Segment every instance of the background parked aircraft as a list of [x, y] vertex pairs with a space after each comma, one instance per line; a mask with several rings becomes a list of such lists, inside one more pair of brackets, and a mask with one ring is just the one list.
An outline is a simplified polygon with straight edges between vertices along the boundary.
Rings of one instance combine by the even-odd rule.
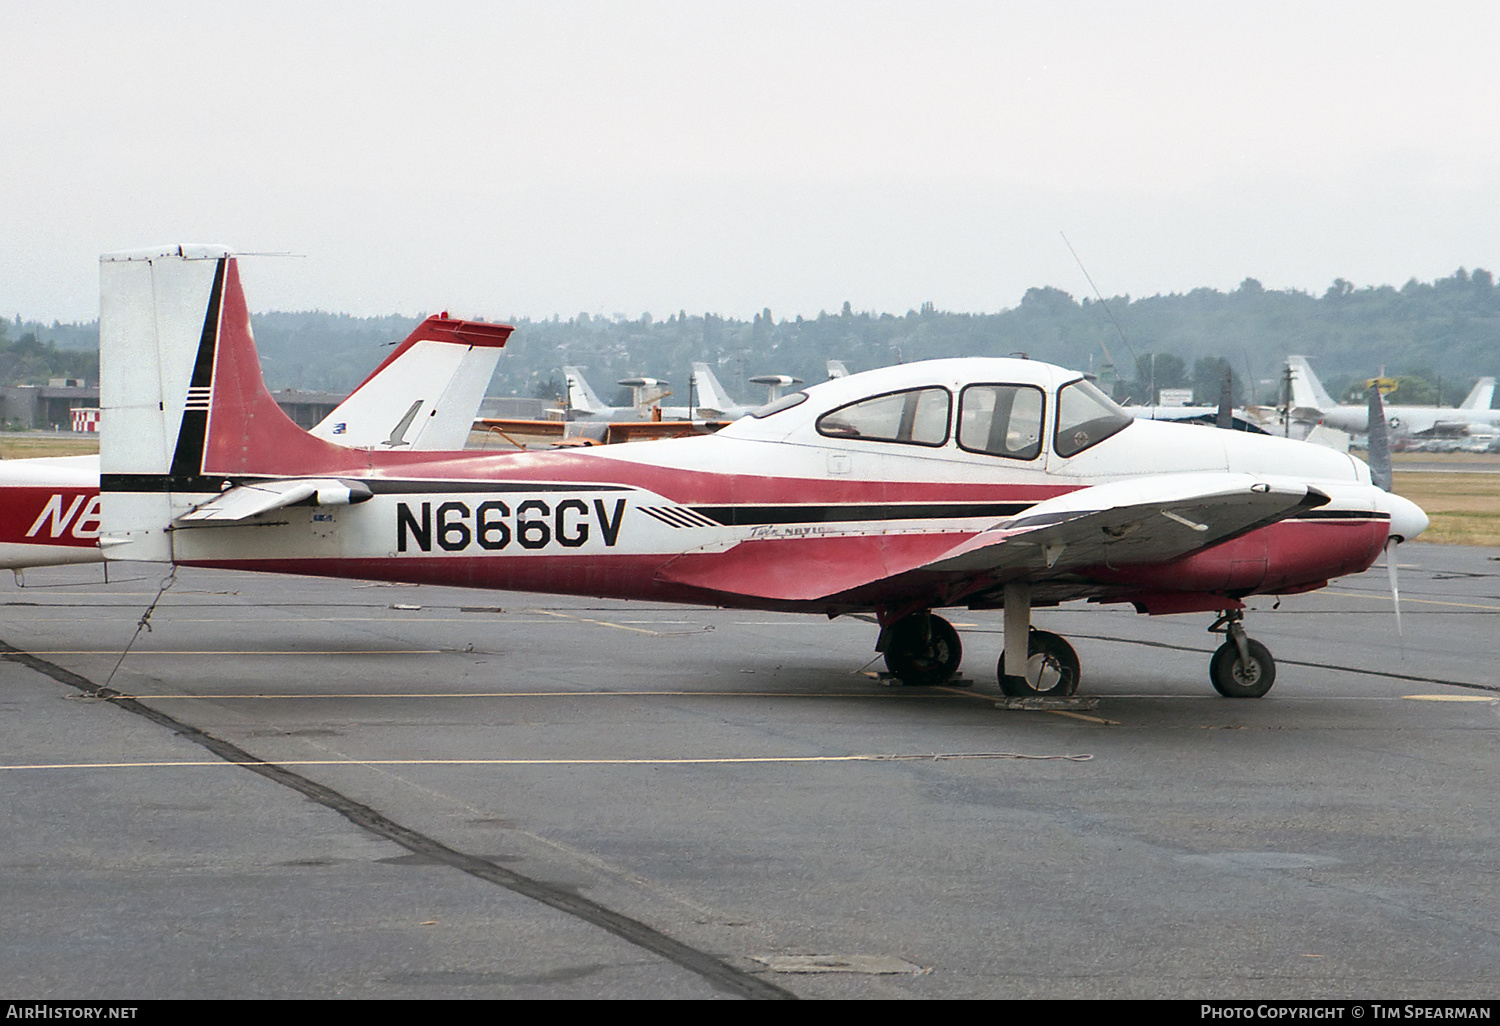
[[[633, 421], [695, 421], [728, 422], [747, 415], [764, 404], [744, 404], [734, 401], [705, 362], [694, 362], [689, 377], [689, 405], [662, 406], [661, 400], [671, 395], [666, 380], [644, 377], [623, 379], [618, 383], [633, 388], [633, 404], [628, 407], [609, 406], [602, 402], [576, 366], [563, 367], [569, 393], [568, 419], [573, 421], [625, 423]], [[748, 379], [754, 383], [768, 385], [768, 402], [780, 397], [783, 388], [802, 383], [801, 379], [784, 375], [763, 375]]]
[[702, 419], [732, 421], [749, 414], [759, 406], [738, 403], [731, 398], [705, 362], [693, 362], [690, 380], [695, 405], [691, 409], [695, 417]]
[[[610, 406], [599, 398], [577, 367], [566, 365], [563, 369], [568, 393], [564, 419], [572, 421], [589, 421], [618, 422], [655, 419], [652, 411], [667, 394], [667, 381], [643, 377], [624, 379], [618, 383], [632, 388], [632, 406]], [[659, 418], [667, 417], [664, 408]]]
[[[1386, 423], [1393, 436], [1459, 436], [1478, 429], [1492, 434], [1494, 425], [1500, 425], [1500, 410], [1490, 409], [1495, 383], [1493, 376], [1480, 379], [1458, 408], [1393, 404], [1385, 406]], [[1329, 395], [1313, 372], [1306, 357], [1293, 354], [1286, 359], [1290, 370], [1292, 417], [1314, 423], [1319, 422], [1352, 434], [1366, 434], [1369, 428], [1368, 407], [1364, 404], [1339, 404]]]

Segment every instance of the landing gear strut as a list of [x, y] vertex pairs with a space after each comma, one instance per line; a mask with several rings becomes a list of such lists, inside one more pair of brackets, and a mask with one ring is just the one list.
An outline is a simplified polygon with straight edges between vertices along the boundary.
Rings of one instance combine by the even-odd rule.
[[1030, 587], [1027, 581], [1005, 584], [1004, 602], [1005, 650], [999, 659], [998, 674], [1001, 690], [1011, 697], [1065, 697], [1074, 694], [1078, 686], [1080, 673], [1078, 656], [1066, 640], [1054, 633], [1036, 630], [1030, 626]]
[[947, 682], [957, 672], [962, 656], [962, 647], [957, 632], [948, 621], [929, 612], [918, 612], [896, 621], [883, 630], [877, 648], [884, 653], [887, 669], [907, 686], [936, 686]]
[[1074, 694], [1079, 683], [1080, 665], [1076, 653], [1069, 643], [1059, 635], [1050, 632], [1031, 629], [1028, 640], [1028, 656], [1025, 676], [1006, 674], [1005, 669], [1005, 653], [1001, 654], [999, 666], [1000, 687], [1004, 694], [1014, 697], [1065, 697]]
[[1275, 681], [1275, 663], [1269, 651], [1263, 644], [1248, 637], [1243, 627], [1243, 610], [1222, 611], [1218, 619], [1209, 629], [1210, 633], [1227, 633], [1228, 639], [1214, 654], [1210, 663], [1210, 679], [1213, 686], [1222, 696], [1233, 698], [1260, 698], [1269, 691]]

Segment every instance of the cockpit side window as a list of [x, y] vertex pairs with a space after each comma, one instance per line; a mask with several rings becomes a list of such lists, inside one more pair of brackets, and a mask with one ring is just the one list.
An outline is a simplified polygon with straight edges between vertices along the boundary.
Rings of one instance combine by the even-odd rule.
[[1032, 460], [1040, 454], [1044, 420], [1044, 396], [1041, 389], [1029, 386], [996, 384], [966, 386], [959, 396], [958, 445], [965, 450], [1015, 459]]
[[1063, 386], [1058, 393], [1057, 418], [1053, 449], [1059, 456], [1070, 457], [1079, 453], [1118, 432], [1133, 422], [1133, 418], [1088, 381], [1081, 379]]
[[817, 431], [826, 437], [885, 441], [932, 446], [944, 446], [949, 436], [951, 396], [945, 388], [931, 387], [891, 393], [862, 400], [826, 413], [817, 420]]

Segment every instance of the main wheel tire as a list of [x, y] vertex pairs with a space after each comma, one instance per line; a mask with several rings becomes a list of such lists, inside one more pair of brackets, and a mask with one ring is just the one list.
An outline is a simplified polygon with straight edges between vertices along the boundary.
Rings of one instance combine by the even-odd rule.
[[962, 646], [957, 632], [948, 621], [938, 616], [927, 614], [916, 614], [904, 618], [891, 626], [886, 643], [885, 662], [889, 671], [908, 686], [938, 686], [949, 680], [958, 670], [962, 656]]
[[1213, 655], [1210, 665], [1210, 678], [1214, 688], [1223, 696], [1233, 698], [1260, 698], [1269, 691], [1275, 681], [1275, 663], [1268, 649], [1262, 643], [1246, 638], [1250, 664], [1247, 668], [1233, 639], [1223, 644]]
[[[1007, 676], [1005, 668], [1005, 657], [1002, 651], [998, 666], [998, 675], [1002, 693], [1013, 697], [1068, 697], [1076, 692], [1080, 677], [1080, 664], [1076, 653], [1069, 643], [1059, 635], [1046, 631], [1032, 630], [1029, 635], [1027, 676]], [[1032, 678], [1036, 678], [1037, 684], [1030, 683]]]

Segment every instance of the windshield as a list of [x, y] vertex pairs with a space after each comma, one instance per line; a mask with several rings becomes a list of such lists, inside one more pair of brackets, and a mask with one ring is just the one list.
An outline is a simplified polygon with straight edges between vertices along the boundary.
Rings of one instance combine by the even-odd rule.
[[1133, 418], [1087, 380], [1080, 379], [1062, 387], [1058, 392], [1057, 419], [1054, 441], [1054, 450], [1059, 456], [1070, 457], [1079, 453], [1118, 432], [1131, 423]]

